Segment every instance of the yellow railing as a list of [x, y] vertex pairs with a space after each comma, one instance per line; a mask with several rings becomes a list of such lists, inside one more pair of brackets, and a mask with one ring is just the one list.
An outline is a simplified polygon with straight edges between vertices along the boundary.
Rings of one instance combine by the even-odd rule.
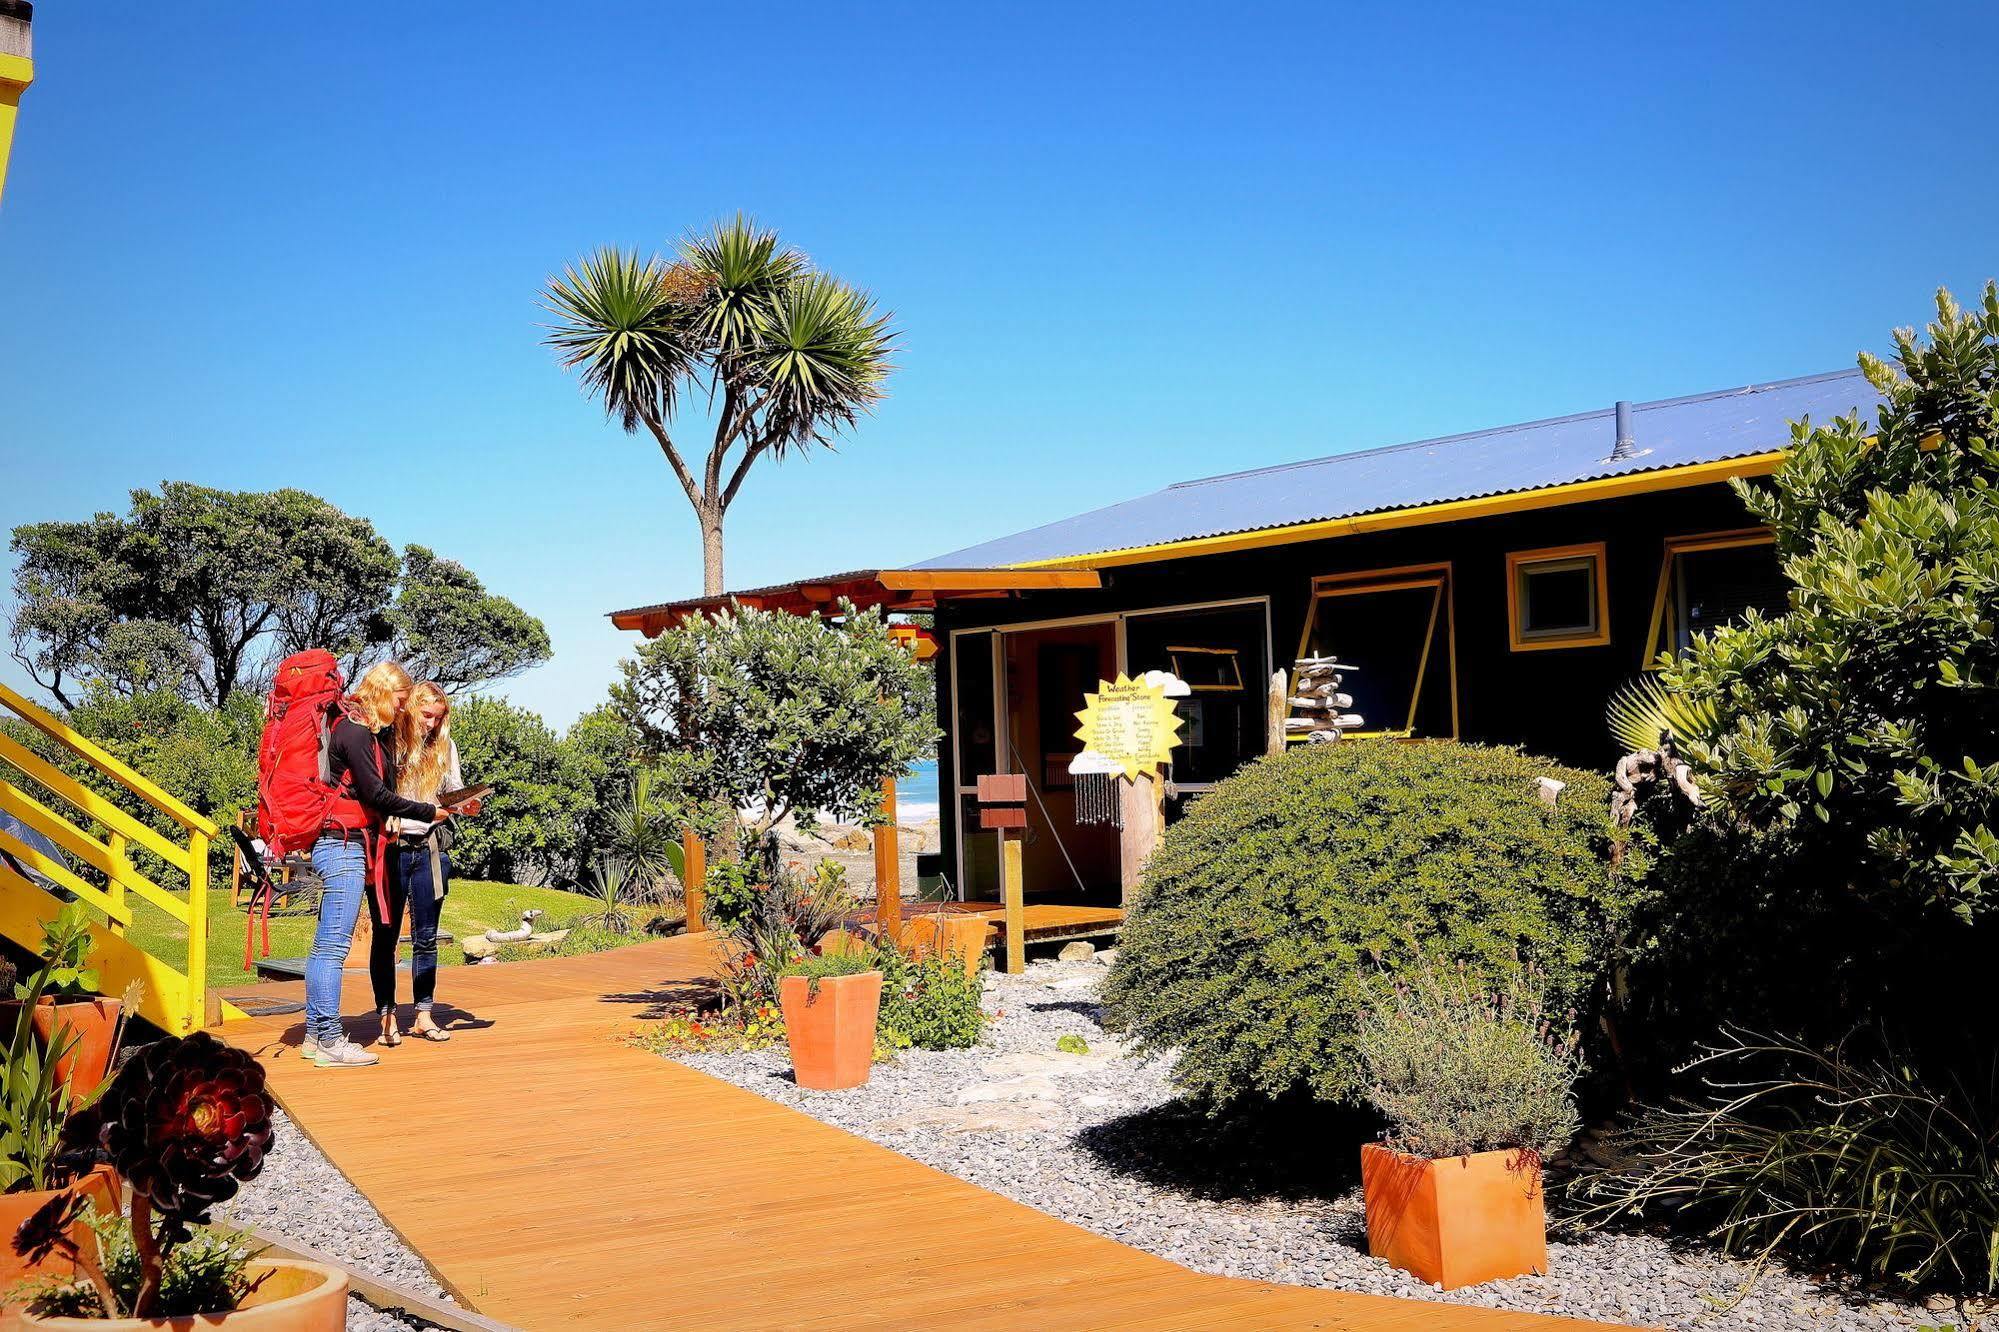
[[[91, 958], [106, 993], [117, 995], [133, 979], [144, 983], [140, 1013], [169, 1033], [183, 1034], [209, 1024], [207, 985], [209, 854], [218, 826], [45, 710], [0, 683], [0, 718], [10, 712], [64, 747], [96, 772], [179, 825], [185, 838], [169, 837], [0, 729], [0, 810], [43, 836], [77, 862], [103, 875], [101, 887], [67, 865], [0, 829], [0, 850], [104, 915]], [[39, 947], [41, 923], [53, 908], [53, 899], [33, 883], [0, 867], [0, 930], [29, 948]], [[184, 971], [128, 943], [124, 936], [133, 919], [134, 896], [186, 927], [186, 962]], [[186, 896], [168, 890], [132, 864], [132, 849], [141, 847], [187, 880]], [[30, 780], [66, 812], [58, 812], [8, 778], [17, 774]]]

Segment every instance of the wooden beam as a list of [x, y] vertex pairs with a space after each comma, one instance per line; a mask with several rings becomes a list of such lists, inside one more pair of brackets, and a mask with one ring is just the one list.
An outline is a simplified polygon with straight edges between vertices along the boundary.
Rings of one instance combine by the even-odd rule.
[[878, 925], [886, 939], [899, 940], [902, 920], [900, 894], [899, 859], [899, 831], [897, 823], [897, 793], [895, 779], [885, 778], [882, 784], [882, 822], [872, 830]]
[[1003, 831], [999, 833], [1002, 864], [1002, 879], [1005, 940], [1004, 971], [1009, 974], [1019, 974], [1024, 971], [1025, 924], [1024, 919], [1024, 887], [1022, 873], [1022, 839], [1020, 833]]
[[683, 868], [682, 879], [687, 933], [695, 933], [706, 928], [703, 918], [705, 905], [705, 872], [706, 848], [700, 837], [690, 829], [682, 834]]

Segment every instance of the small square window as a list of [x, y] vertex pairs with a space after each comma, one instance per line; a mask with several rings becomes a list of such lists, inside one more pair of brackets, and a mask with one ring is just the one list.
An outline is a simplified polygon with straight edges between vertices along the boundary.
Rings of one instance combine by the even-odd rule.
[[1514, 651], [1605, 645], [1609, 642], [1607, 588], [1604, 576], [1604, 546], [1600, 544], [1508, 553], [1510, 642]]

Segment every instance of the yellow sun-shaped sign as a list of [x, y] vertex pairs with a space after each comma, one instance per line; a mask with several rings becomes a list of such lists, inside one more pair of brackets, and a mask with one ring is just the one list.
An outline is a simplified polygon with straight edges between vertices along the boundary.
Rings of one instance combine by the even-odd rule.
[[1141, 772], [1155, 773], [1170, 759], [1183, 723], [1162, 685], [1149, 685], [1142, 679], [1134, 680], [1121, 673], [1115, 682], [1100, 681], [1098, 692], [1085, 695], [1085, 708], [1075, 714], [1082, 723], [1077, 734], [1083, 747], [1122, 769], [1124, 777], [1134, 781]]

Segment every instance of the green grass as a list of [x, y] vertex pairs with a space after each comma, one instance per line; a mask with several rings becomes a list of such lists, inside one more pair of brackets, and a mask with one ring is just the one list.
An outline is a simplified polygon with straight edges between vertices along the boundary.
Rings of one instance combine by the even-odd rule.
[[[560, 890], [477, 880], [454, 880], [446, 898], [440, 926], [459, 940], [491, 928], [516, 929], [524, 910], [537, 907], [545, 913], [537, 927], [552, 930], [591, 910], [591, 898]], [[220, 889], [210, 891], [208, 980], [211, 985], [241, 985], [255, 980], [254, 973], [241, 969], [246, 913], [231, 906], [225, 878]], [[186, 965], [186, 928], [151, 904], [132, 898], [134, 920], [126, 935], [130, 941], [179, 968]], [[272, 957], [303, 957], [309, 949], [316, 921], [309, 916], [273, 916], [269, 924]], [[439, 949], [440, 963], [455, 964], [463, 961], [457, 946], [448, 943]]]

